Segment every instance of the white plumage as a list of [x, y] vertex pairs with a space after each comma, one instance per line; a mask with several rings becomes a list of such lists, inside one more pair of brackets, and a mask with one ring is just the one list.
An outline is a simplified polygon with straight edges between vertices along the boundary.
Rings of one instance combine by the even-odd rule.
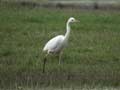
[[43, 51], [47, 51], [48, 55], [50, 53], [60, 53], [64, 46], [64, 42], [65, 44], [64, 40], [64, 36], [63, 35], [59, 35], [55, 37], [48, 41], [48, 42], [45, 46], [43, 50]]
[[[67, 30], [65, 35], [59, 35], [53, 38], [46, 43], [43, 49], [44, 52], [47, 52], [46, 56], [51, 53], [52, 54], [58, 54], [59, 56], [59, 63], [60, 65], [61, 56], [61, 54], [60, 56], [62, 49], [63, 51], [63, 47], [64, 49], [67, 44], [69, 37], [71, 28], [70, 30], [70, 24], [74, 22], [78, 22], [75, 18], [71, 17], [70, 17], [67, 22], [66, 25], [66, 30]], [[43, 67], [43, 73], [45, 68], [45, 63], [47, 59], [46, 58], [45, 56]]]

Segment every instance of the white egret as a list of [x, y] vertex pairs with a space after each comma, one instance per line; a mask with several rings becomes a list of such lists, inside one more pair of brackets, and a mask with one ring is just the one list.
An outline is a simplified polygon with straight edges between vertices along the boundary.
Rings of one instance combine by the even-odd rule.
[[65, 35], [58, 35], [47, 42], [43, 49], [43, 52], [46, 52], [46, 55], [44, 59], [43, 68], [43, 73], [45, 69], [46, 59], [47, 61], [47, 55], [50, 54], [58, 54], [59, 56], [59, 63], [60, 65], [61, 57], [61, 52], [63, 49], [63, 47], [64, 49], [66, 45], [67, 45], [70, 33], [71, 27], [70, 29], [70, 24], [74, 22], [78, 22], [78, 20], [74, 19], [76, 18], [70, 17], [67, 22], [66, 25], [66, 31]]

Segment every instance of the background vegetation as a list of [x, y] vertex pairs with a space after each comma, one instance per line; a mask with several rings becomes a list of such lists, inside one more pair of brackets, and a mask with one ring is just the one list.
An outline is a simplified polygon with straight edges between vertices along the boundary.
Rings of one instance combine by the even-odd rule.
[[[66, 87], [75, 87], [84, 86], [82, 87], [90, 86], [91, 88], [95, 86], [102, 87], [107, 87], [105, 86], [114, 87], [119, 87], [120, 85], [120, 27], [120, 12], [114, 11], [102, 11], [98, 10], [94, 11], [69, 9], [55, 9], [35, 8], [16, 6], [2, 5], [1, 3], [0, 8], [0, 88], [16, 88], [20, 89], [23, 87], [35, 87], [33, 86], [42, 87], [61, 87], [59, 88]], [[58, 67], [58, 61], [56, 57], [50, 56], [47, 64], [46, 73], [42, 73], [42, 62], [44, 54], [42, 53], [42, 49], [48, 40], [56, 35], [60, 34], [64, 34], [66, 26], [65, 26], [67, 19], [72, 16], [81, 21], [73, 25], [72, 26], [71, 34], [68, 47], [64, 51], [62, 58], [62, 64]]]

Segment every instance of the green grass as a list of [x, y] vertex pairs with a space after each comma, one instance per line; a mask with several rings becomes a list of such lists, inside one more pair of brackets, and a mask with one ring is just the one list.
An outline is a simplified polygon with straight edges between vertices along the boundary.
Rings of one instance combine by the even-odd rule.
[[[40, 86], [45, 87], [49, 86], [62, 87], [69, 87], [71, 86], [76, 87], [81, 85], [96, 86], [110, 86], [115, 87], [120, 86], [120, 24], [120, 12], [108, 11], [87, 11], [71, 10], [47, 9], [37, 8], [31, 9], [27, 8], [9, 7], [2, 6], [0, 9], [0, 88], [6, 87], [10, 87], [12, 88], [22, 86]], [[46, 72], [44, 75], [42, 72], [42, 63], [43, 56], [42, 49], [48, 40], [56, 35], [65, 33], [65, 24], [67, 19], [72, 16], [81, 21], [73, 25], [72, 24], [72, 28], [68, 47], [64, 51], [62, 58], [62, 62], [61, 66], [58, 66], [58, 61], [56, 57], [50, 57], [48, 61], [47, 60]]]

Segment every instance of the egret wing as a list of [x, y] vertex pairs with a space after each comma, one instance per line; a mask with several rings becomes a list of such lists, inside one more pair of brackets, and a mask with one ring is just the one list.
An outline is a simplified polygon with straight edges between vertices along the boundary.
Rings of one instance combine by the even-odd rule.
[[57, 36], [48, 41], [43, 50], [43, 51], [47, 51], [56, 52], [60, 50], [61, 49], [62, 49], [64, 37], [63, 35], [58, 35], [60, 36]]

